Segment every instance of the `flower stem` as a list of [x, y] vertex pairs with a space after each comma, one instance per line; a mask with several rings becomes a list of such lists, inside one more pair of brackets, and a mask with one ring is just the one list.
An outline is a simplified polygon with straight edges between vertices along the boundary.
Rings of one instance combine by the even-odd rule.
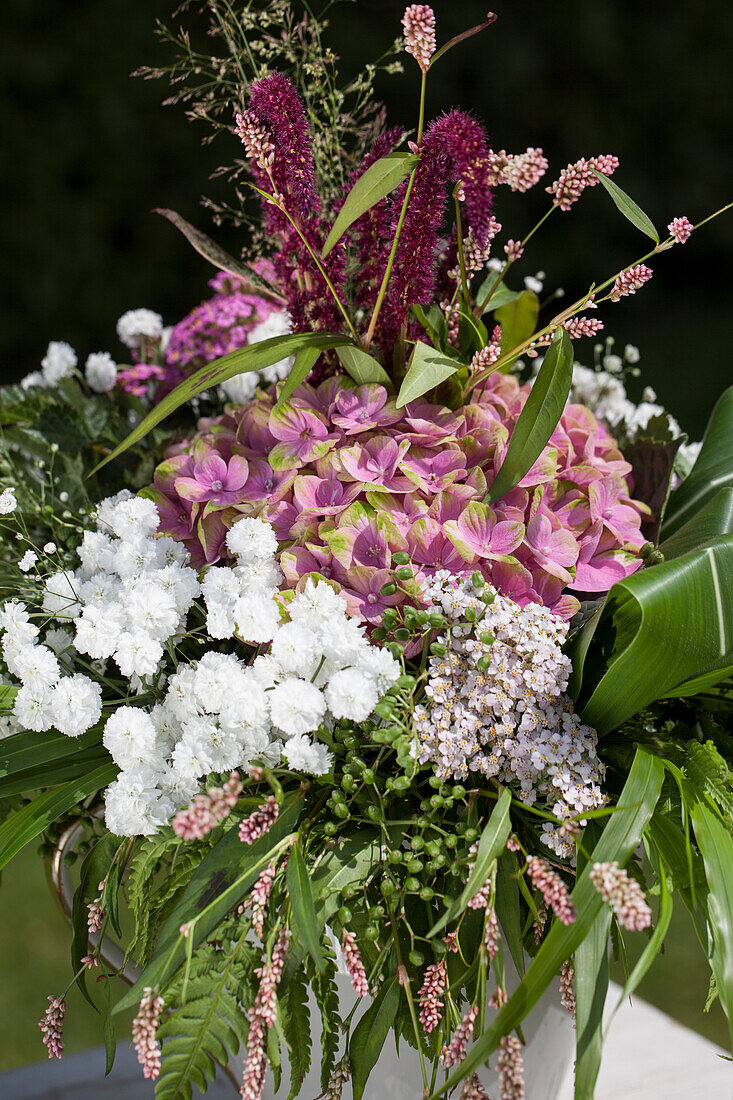
[[[515, 261], [513, 260], [507, 260], [482, 302], [477, 305], [474, 312], [477, 317], [481, 316], [500, 283], [505, 278], [507, 273]], [[539, 229], [556, 208], [553, 204], [521, 242], [519, 247], [523, 250], [530, 239]]]
[[406, 216], [408, 205], [416, 174], [416, 167], [410, 175], [398, 222], [384, 274], [367, 332], [362, 345], [364, 350], [368, 351], [374, 336], [377, 322], [385, 296], [387, 287], [394, 263], [398, 244]]

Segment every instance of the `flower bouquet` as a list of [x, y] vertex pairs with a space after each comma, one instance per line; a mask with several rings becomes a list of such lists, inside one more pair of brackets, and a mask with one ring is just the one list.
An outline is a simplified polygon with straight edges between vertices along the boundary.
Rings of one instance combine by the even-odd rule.
[[[733, 1020], [733, 740], [733, 389], [721, 395], [701, 446], [691, 444], [649, 391], [637, 405], [625, 393], [639, 351], [589, 343], [592, 368], [574, 361], [619, 301], [651, 278], [650, 258], [689, 239], [693, 223], [676, 216], [664, 236], [614, 181], [615, 156], [585, 157], [556, 173], [540, 225], [500, 244], [505, 197], [547, 182], [543, 150], [493, 151], [480, 121], [459, 108], [425, 121], [425, 89], [432, 67], [467, 36], [487, 31], [493, 16], [437, 49], [434, 12], [424, 4], [406, 8], [401, 38], [380, 64], [395, 73], [406, 50], [419, 94], [416, 130], [389, 129], [371, 91], [375, 65], [343, 89], [319, 20], [281, 0], [260, 5], [212, 0], [205, 5], [223, 51], [199, 50], [186, 30], [162, 30], [175, 47], [174, 96], [221, 134], [231, 151], [232, 205], [216, 212], [255, 226], [243, 259], [235, 259], [172, 211], [162, 211], [217, 269], [210, 296], [170, 330], [152, 310], [130, 310], [116, 326], [130, 362], [93, 352], [82, 373], [68, 344], [51, 342], [40, 372], [0, 391], [3, 567], [0, 867], [39, 837], [71, 899], [73, 983], [95, 970], [110, 1064], [118, 1012], [134, 1007], [133, 1041], [159, 1098], [189, 1097], [222, 1069], [251, 1100], [289, 1067], [289, 1096], [303, 1095], [310, 1071], [326, 1098], [376, 1096], [380, 1062], [395, 1041], [411, 1076], [398, 1095], [483, 1097], [522, 1097], [526, 1022], [541, 999], [556, 996], [576, 1023], [576, 1097], [592, 1097], [598, 1071], [609, 945], [623, 955], [626, 933], [648, 936], [623, 992], [634, 990], [665, 941], [675, 892], [689, 911], [712, 972], [711, 991]], [[647, 239], [645, 253], [559, 310], [540, 277], [512, 278], [530, 240], [548, 216], [560, 218], [596, 186]], [[65, 993], [57, 992], [40, 1024], [50, 1057], [61, 1057]], [[118, 971], [134, 983], [116, 1004]], [[527, 1090], [549, 1098], [550, 1083], [527, 1081]]]

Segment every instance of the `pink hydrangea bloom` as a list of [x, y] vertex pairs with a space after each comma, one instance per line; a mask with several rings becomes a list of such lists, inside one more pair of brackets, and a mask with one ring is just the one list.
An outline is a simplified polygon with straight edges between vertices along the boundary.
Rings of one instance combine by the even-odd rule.
[[[492, 375], [473, 404], [454, 410], [420, 400], [400, 409], [379, 385], [357, 387], [346, 378], [330, 378], [317, 387], [302, 384], [276, 413], [274, 393], [263, 394], [213, 420], [200, 421], [198, 433], [160, 464], [150, 494], [160, 507], [161, 530], [184, 542], [199, 566], [227, 556], [226, 530], [242, 515], [261, 515], [272, 523], [282, 546], [280, 559], [287, 587], [294, 587], [302, 577], [317, 572], [339, 586], [351, 612], [367, 623], [378, 624], [384, 609], [408, 601], [420, 603], [421, 583], [443, 567], [462, 575], [477, 570], [518, 603], [541, 602], [566, 619], [578, 608], [577, 594], [602, 592], [640, 567], [641, 519], [647, 507], [633, 500], [630, 468], [608, 432], [583, 405], [568, 405], [542, 454], [514, 489], [490, 507], [482, 503], [501, 463], [530, 389], [509, 375]], [[381, 589], [396, 582], [393, 554], [409, 552], [415, 575], [385, 595]]]

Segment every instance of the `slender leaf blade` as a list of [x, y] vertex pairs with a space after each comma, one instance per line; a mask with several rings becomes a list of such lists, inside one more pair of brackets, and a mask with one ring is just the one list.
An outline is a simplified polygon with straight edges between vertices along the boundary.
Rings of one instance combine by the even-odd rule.
[[732, 1047], [733, 1043], [733, 837], [730, 830], [714, 812], [706, 806], [702, 800], [698, 800], [690, 808], [695, 835], [703, 859], [709, 891], [708, 904], [713, 942], [712, 967], [717, 983], [720, 1000], [728, 1019]]
[[400, 998], [400, 987], [396, 975], [383, 985], [374, 1001], [357, 1025], [351, 1038], [349, 1053], [352, 1068], [353, 1100], [361, 1100], [369, 1076], [377, 1061], [396, 1016]]
[[381, 158], [374, 163], [359, 177], [349, 193], [326, 239], [321, 256], [325, 258], [348, 229], [355, 221], [389, 194], [406, 178], [419, 162], [419, 157], [408, 153], [394, 152]]
[[679, 527], [659, 545], [659, 549], [663, 554], [666, 561], [707, 546], [718, 535], [733, 534], [733, 488], [724, 488], [716, 493], [708, 502], [685, 523]]
[[282, 298], [271, 290], [251, 267], [235, 259], [205, 233], [195, 227], [175, 211], [163, 208], [157, 208], [153, 212], [165, 218], [179, 230], [197, 252], [215, 267], [229, 274], [234, 275], [250, 284], [248, 289], [282, 303]]
[[408, 369], [402, 382], [396, 404], [400, 408], [424, 395], [461, 369], [464, 365], [459, 361], [449, 357], [419, 340], [415, 346]]
[[559, 421], [568, 398], [572, 381], [573, 357], [571, 340], [562, 326], [556, 332], [527, 400], [514, 428], [504, 459], [486, 498], [487, 503], [495, 503], [517, 485], [530, 469], [542, 452]]
[[653, 223], [641, 209], [613, 180], [592, 168], [592, 173], [610, 195], [619, 211], [638, 229], [653, 240], [655, 244], [659, 244], [659, 235]]
[[701, 450], [689, 475], [671, 495], [667, 508], [662, 530], [662, 538], [667, 539], [700, 510], [724, 487], [733, 487], [733, 386], [725, 390], [714, 407], [703, 438]]
[[293, 366], [279, 391], [278, 398], [273, 411], [280, 409], [290, 398], [299, 385], [305, 382], [321, 353], [320, 349], [307, 347], [299, 350], [296, 354]]
[[393, 390], [392, 380], [376, 359], [363, 350], [352, 345], [347, 344], [336, 349], [336, 353], [344, 369], [354, 381], [361, 385], [373, 383], [384, 385], [389, 391]]
[[593, 1100], [595, 1087], [600, 1068], [603, 1042], [603, 1013], [609, 984], [608, 939], [612, 915], [610, 908], [604, 907], [597, 915], [588, 934], [577, 949], [574, 956], [576, 1011], [576, 1035], [575, 1100]]
[[320, 942], [320, 933], [317, 922], [310, 879], [299, 844], [297, 842], [291, 850], [286, 871], [286, 880], [291, 907], [293, 912], [294, 928], [298, 936], [303, 942], [319, 970], [324, 971], [324, 962]]
[[467, 39], [479, 33], [491, 25], [496, 20], [497, 16], [490, 12], [487, 19], [476, 25], [460, 33], [452, 38], [433, 54], [428, 67], [430, 68], [443, 56], [454, 47]]

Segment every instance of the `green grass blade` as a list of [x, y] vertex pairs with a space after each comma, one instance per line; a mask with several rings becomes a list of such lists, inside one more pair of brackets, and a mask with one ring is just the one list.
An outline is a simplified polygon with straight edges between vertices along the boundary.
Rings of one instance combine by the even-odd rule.
[[612, 916], [611, 910], [605, 906], [597, 915], [588, 934], [576, 951], [574, 955], [576, 1011], [576, 1035], [575, 1100], [593, 1100], [595, 1086], [600, 1068], [603, 1042], [603, 1014], [609, 984], [608, 939]]
[[689, 808], [697, 842], [703, 859], [709, 891], [708, 904], [713, 943], [712, 966], [717, 983], [720, 1001], [728, 1019], [731, 1038], [731, 1046], [733, 1050], [733, 837], [718, 815], [706, 806], [702, 800], [698, 800]]

